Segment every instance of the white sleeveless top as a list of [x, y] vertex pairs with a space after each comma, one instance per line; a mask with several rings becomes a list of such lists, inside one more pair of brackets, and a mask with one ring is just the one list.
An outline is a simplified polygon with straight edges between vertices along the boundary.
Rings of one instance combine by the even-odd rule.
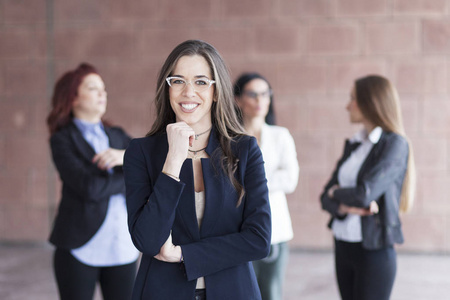
[[[206, 192], [203, 191], [199, 192], [195, 192], [195, 203], [197, 220], [199, 228], [200, 229], [204, 213], [205, 205], [205, 193]], [[205, 284], [204, 277], [201, 277], [197, 279], [196, 289], [205, 289]]]

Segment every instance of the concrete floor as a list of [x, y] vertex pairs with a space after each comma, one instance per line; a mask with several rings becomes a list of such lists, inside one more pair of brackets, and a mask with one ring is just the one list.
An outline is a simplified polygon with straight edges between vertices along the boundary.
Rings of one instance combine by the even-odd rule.
[[[52, 248], [46, 245], [25, 246], [21, 245], [0, 245], [0, 300], [7, 300], [49, 300], [58, 299], [51, 266]], [[391, 300], [450, 300], [450, 256], [438, 255], [428, 255], [398, 254], [398, 273]], [[333, 265], [333, 253], [327, 252], [292, 251], [287, 274], [284, 300], [328, 300], [339, 299], [337, 287], [335, 281]], [[101, 296], [97, 292], [95, 299], [100, 300]]]

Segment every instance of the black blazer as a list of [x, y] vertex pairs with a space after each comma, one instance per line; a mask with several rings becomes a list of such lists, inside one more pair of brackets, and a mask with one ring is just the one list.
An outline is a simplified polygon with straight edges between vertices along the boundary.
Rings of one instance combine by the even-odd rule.
[[[71, 123], [51, 136], [50, 143], [53, 160], [62, 181], [62, 195], [59, 207], [49, 241], [58, 248], [71, 249], [80, 247], [92, 238], [103, 222], [105, 218], [110, 196], [119, 193], [125, 193], [125, 188], [122, 167], [115, 167], [113, 174], [100, 169], [91, 161], [95, 154], [94, 149], [88, 144], [75, 124]], [[109, 138], [110, 148], [125, 149], [128, 145], [131, 139], [122, 129], [115, 127], [105, 127], [105, 131]]]
[[337, 177], [340, 166], [350, 155], [352, 146], [349, 141], [346, 141], [343, 155], [338, 162], [331, 178], [326, 185], [320, 198], [323, 209], [329, 212], [332, 217], [329, 227], [334, 218], [345, 218], [345, 216], [339, 216], [337, 212], [340, 203], [357, 207], [367, 208], [372, 200], [376, 201], [379, 207], [379, 213], [371, 216], [365, 216], [361, 218], [363, 247], [367, 249], [379, 249], [403, 242], [403, 237], [399, 215], [399, 206], [402, 187], [407, 167], [409, 147], [406, 139], [399, 135], [391, 132], [383, 132], [377, 144], [375, 144], [360, 169], [357, 178], [357, 187], [335, 189], [333, 198], [328, 197], [328, 189], [338, 183]]
[[[221, 151], [216, 131], [212, 130], [206, 151], [211, 158], [202, 160], [202, 166], [205, 189], [205, 210], [200, 231], [197, 223], [195, 207], [193, 169], [191, 160], [186, 158], [180, 173], [180, 183], [161, 172], [168, 152], [167, 134], [157, 135], [133, 140], [127, 150], [124, 162], [129, 228], [134, 245], [143, 253], [141, 264], [136, 280], [132, 299], [194, 299], [197, 278], [205, 277], [207, 299], [238, 299], [246, 300], [261, 299], [259, 290], [251, 262], [267, 256], [270, 248], [271, 222], [267, 184], [261, 152], [255, 138], [246, 136], [232, 143], [233, 151], [239, 159], [236, 174], [237, 179], [245, 188], [246, 194], [241, 205], [236, 208], [238, 195], [227, 176], [219, 166], [220, 161], [216, 151]], [[169, 236], [171, 230], [173, 243], [181, 246], [185, 263], [165, 263], [154, 258]]]

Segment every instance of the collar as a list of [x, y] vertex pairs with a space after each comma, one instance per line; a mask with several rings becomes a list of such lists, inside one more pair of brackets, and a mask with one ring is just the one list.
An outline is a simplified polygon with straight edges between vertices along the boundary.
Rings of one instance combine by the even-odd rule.
[[214, 124], [212, 128], [213, 129], [211, 129], [207, 147], [206, 147], [205, 151], [211, 158], [211, 156], [214, 151], [219, 145], [218, 132], [217, 133]]
[[363, 129], [355, 134], [350, 140], [352, 142], [365, 142], [363, 141], [368, 140], [373, 144], [377, 144], [379, 141], [383, 132], [382, 128], [378, 126], [377, 125], [368, 135], [366, 129]]
[[81, 132], [91, 131], [95, 131], [96, 128], [100, 128], [104, 130], [104, 127], [101, 121], [94, 123], [93, 123], [83, 120], [77, 118], [73, 118], [73, 121], [78, 128], [79, 128]]

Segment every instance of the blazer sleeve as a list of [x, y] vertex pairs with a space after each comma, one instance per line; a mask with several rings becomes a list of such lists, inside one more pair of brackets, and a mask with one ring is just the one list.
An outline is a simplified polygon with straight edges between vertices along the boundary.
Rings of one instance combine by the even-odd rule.
[[340, 203], [334, 198], [330, 198], [328, 195], [328, 191], [330, 188], [338, 183], [337, 175], [339, 170], [340, 165], [344, 162], [344, 157], [342, 157], [337, 163], [337, 164], [334, 170], [330, 179], [325, 186], [320, 198], [322, 209], [328, 212], [329, 212], [332, 217], [340, 219], [344, 219], [346, 215], [342, 215], [338, 214], [339, 205]]
[[360, 207], [364, 208], [369, 206], [371, 201], [379, 199], [386, 191], [390, 187], [392, 182], [404, 175], [407, 165], [407, 160], [409, 148], [406, 139], [398, 135], [394, 135], [386, 142], [374, 163], [366, 173], [360, 178], [358, 178], [357, 186], [350, 188], [342, 188], [334, 190], [334, 199], [339, 202], [349, 206]]
[[80, 198], [87, 201], [100, 201], [114, 194], [123, 193], [125, 189], [122, 172], [115, 172], [111, 174], [106, 171], [100, 170], [91, 162], [87, 160], [76, 150], [76, 146], [68, 134], [56, 133], [51, 137], [50, 142], [53, 160], [63, 183], [71, 189], [75, 193], [81, 196]]
[[148, 164], [139, 140], [132, 140], [125, 153], [123, 170], [124, 169], [129, 230], [134, 244], [138, 250], [147, 255], [154, 256], [159, 253], [161, 247], [167, 239], [172, 228], [178, 203], [185, 185], [183, 182], [179, 182], [162, 173], [159, 176], [154, 184], [152, 185], [148, 171]]
[[[282, 128], [279, 132], [280, 136], [280, 143], [279, 147], [280, 151], [278, 154], [280, 157], [280, 163], [276, 171], [272, 172], [271, 174], [267, 173], [266, 174], [268, 182], [269, 191], [281, 191], [287, 193], [293, 193], [298, 183], [299, 171], [299, 165], [297, 160], [297, 156], [295, 144], [294, 140], [287, 129]], [[269, 157], [265, 157], [265, 160], [272, 159]]]
[[206, 238], [190, 244], [181, 245], [187, 278], [191, 280], [204, 276], [235, 266], [255, 260], [262, 259], [268, 255], [270, 248], [271, 226], [270, 206], [269, 205], [267, 183], [265, 176], [264, 164], [260, 150], [254, 138], [250, 138], [247, 161], [245, 162], [244, 185], [246, 194], [245, 199], [241, 205], [244, 205], [243, 214], [243, 221], [239, 232], [218, 236]]

